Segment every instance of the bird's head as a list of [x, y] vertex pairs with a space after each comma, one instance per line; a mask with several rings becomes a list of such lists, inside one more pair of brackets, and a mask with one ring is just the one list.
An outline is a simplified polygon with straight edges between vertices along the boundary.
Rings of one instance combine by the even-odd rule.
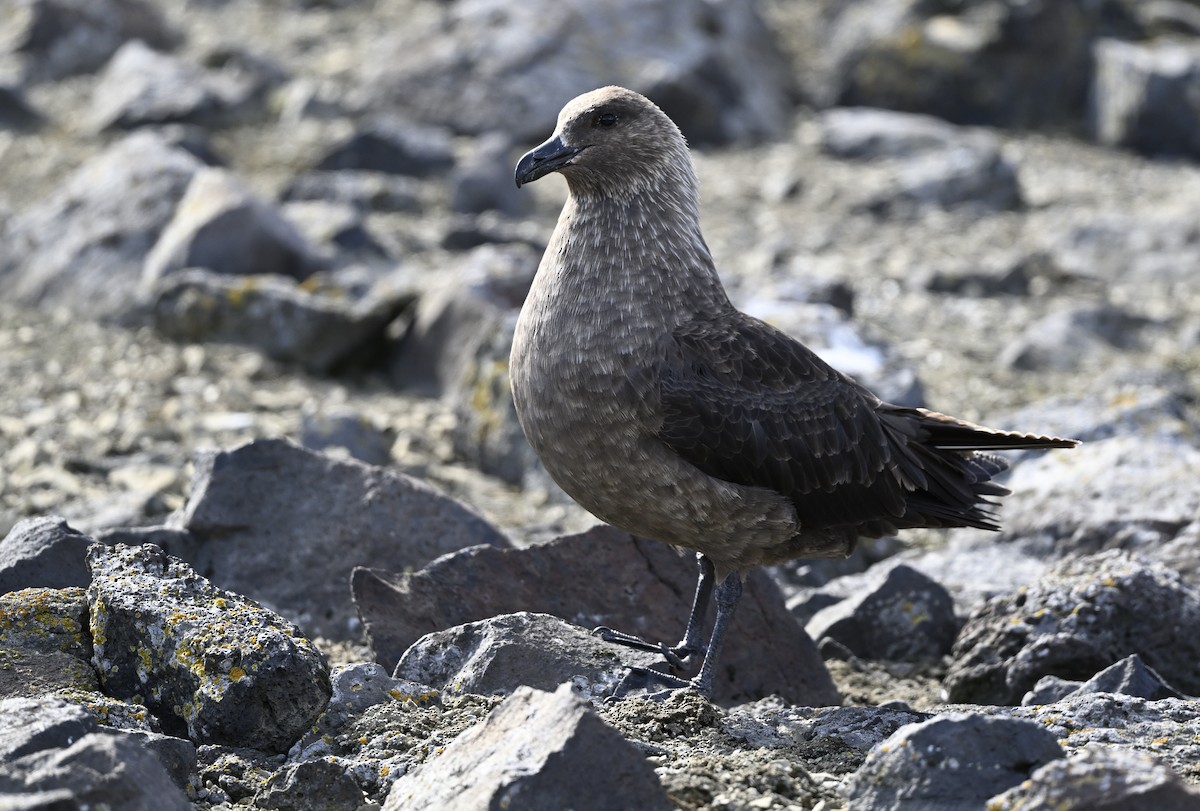
[[591, 91], [572, 100], [560, 112], [554, 134], [542, 144], [524, 155], [517, 164], [515, 178], [518, 187], [557, 171], [566, 178], [573, 193], [624, 196], [671, 173], [687, 175], [676, 179], [682, 181], [693, 176], [685, 140], [676, 125], [649, 99], [625, 88], [610, 86]]

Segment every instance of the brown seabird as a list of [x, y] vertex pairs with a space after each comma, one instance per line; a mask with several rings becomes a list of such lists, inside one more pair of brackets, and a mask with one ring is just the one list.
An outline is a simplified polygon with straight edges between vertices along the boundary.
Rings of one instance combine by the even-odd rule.
[[[700, 671], [690, 682], [658, 673], [634, 673], [649, 685], [689, 686], [709, 696], [721, 641], [741, 593], [741, 571], [798, 558], [849, 555], [859, 537], [877, 537], [916, 527], [973, 527], [996, 530], [990, 497], [1008, 494], [990, 478], [1007, 466], [991, 450], [1073, 446], [1074, 440], [993, 430], [927, 410], [887, 404], [783, 332], [734, 308], [726, 295], [699, 227], [696, 177], [684, 138], [674, 123], [648, 99], [624, 88], [607, 87], [579, 96], [562, 108], [553, 137], [520, 158], [515, 175], [518, 186], [557, 171], [567, 180], [569, 195], [517, 321], [510, 366], [513, 400], [525, 435], [555, 481], [581, 505], [611, 526], [698, 552], [700, 575], [694, 605], [682, 642], [670, 648], [606, 629], [598, 629], [606, 639], [662, 653], [677, 669], [703, 655]], [[707, 645], [701, 638], [703, 618], [715, 587], [716, 621]]]

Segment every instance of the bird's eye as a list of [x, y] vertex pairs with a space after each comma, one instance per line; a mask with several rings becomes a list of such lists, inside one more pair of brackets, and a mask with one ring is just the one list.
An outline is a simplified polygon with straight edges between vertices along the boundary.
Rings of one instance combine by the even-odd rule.
[[617, 122], [618, 118], [616, 114], [609, 112], [605, 112], [596, 116], [595, 121], [595, 126], [606, 128], [614, 126]]

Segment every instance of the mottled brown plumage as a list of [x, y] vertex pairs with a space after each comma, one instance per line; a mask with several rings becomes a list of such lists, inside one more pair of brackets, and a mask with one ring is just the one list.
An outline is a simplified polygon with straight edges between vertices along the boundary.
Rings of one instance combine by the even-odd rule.
[[[511, 359], [511, 383], [518, 416], [528, 439], [554, 479], [585, 508], [614, 526], [700, 553], [701, 581], [685, 640], [665, 653], [674, 664], [705, 651], [696, 626], [715, 580], [719, 618], [695, 687], [707, 692], [722, 631], [740, 594], [740, 570], [797, 558], [848, 555], [859, 537], [875, 537], [911, 527], [996, 527], [988, 498], [1008, 493], [989, 479], [1006, 465], [987, 450], [1071, 446], [1072, 440], [995, 431], [929, 411], [888, 405], [786, 334], [732, 307], [719, 280], [699, 226], [696, 180], [684, 137], [649, 99], [613, 86], [577, 97], [562, 110], [554, 137], [523, 157], [516, 170], [518, 185], [557, 171], [567, 179], [569, 195], [517, 324]], [[622, 642], [658, 649], [625, 635], [609, 633]]]

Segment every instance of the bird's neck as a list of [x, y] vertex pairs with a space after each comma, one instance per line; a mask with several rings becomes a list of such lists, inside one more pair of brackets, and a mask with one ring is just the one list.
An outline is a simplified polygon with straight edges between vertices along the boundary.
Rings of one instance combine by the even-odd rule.
[[619, 197], [571, 193], [564, 207], [541, 269], [554, 276], [540, 281], [573, 288], [586, 297], [611, 296], [613, 307], [640, 303], [650, 298], [663, 312], [677, 312], [681, 321], [683, 316], [717, 311], [730, 305], [701, 232], [694, 180], [689, 177], [678, 182], [654, 184]]

